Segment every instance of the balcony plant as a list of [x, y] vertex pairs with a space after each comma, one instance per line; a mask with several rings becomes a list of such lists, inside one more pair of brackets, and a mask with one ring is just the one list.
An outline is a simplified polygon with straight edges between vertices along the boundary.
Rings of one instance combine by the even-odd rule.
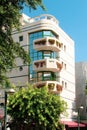
[[49, 83], [48, 85], [48, 89], [49, 91], [53, 91], [54, 89], [55, 84], [53, 83]]

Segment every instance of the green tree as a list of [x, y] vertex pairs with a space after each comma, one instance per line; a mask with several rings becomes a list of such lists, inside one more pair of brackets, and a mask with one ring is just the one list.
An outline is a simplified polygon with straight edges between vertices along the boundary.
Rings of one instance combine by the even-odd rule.
[[17, 126], [16, 127], [17, 130], [20, 125], [21, 128], [23, 124], [23, 127], [27, 126], [29, 127], [34, 125], [36, 129], [37, 127], [38, 129], [39, 130], [44, 129], [46, 128], [50, 130], [54, 130], [59, 129], [57, 130], [63, 129], [63, 127], [60, 122], [60, 115], [66, 111], [67, 106], [65, 102], [63, 101], [59, 95], [54, 95], [56, 94], [50, 93], [48, 92], [47, 87], [39, 88], [41, 89], [29, 87], [27, 88], [23, 88], [21, 89], [13, 95], [12, 94], [9, 98], [8, 110], [8, 114], [12, 117], [13, 121], [14, 122], [10, 124], [13, 126]]
[[21, 15], [20, 13], [23, 8], [24, 8], [24, 4], [25, 4], [31, 8], [36, 10], [39, 5], [42, 9], [46, 9], [45, 8], [42, 3], [42, 0], [0, 0], [0, 84], [3, 84], [6, 80], [7, 82], [6, 77], [6, 72], [10, 71], [8, 70], [14, 67], [15, 65], [15, 58], [18, 57], [22, 58], [25, 64], [26, 63], [30, 63], [30, 60], [28, 55], [20, 45], [18, 42], [14, 42], [14, 41], [11, 34], [12, 34], [13, 27], [14, 28], [18, 30], [19, 30], [21, 24], [20, 23], [20, 19]]

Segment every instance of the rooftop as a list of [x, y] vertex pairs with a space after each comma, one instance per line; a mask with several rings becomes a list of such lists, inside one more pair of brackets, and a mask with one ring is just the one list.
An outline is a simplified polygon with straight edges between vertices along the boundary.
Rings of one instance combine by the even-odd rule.
[[31, 18], [28, 16], [24, 14], [22, 14], [21, 22], [23, 26], [24, 25], [31, 23], [37, 22], [41, 20], [50, 20], [56, 24], [58, 25], [59, 23], [57, 19], [53, 16], [48, 14], [44, 14]]

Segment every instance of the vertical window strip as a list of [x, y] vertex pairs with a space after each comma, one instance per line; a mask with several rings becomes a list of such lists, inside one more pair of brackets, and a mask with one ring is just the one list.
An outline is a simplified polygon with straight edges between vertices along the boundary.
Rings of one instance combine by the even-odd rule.
[[[50, 36], [50, 37], [56, 37], [55, 34], [53, 34], [51, 31], [39, 31], [39, 32], [35, 32], [29, 35], [29, 42], [30, 44], [29, 44], [29, 52], [30, 52], [31, 61], [33, 62], [35, 60], [41, 59], [44, 58], [44, 54], [33, 49], [33, 40], [38, 39], [38, 38], [42, 38], [46, 36], [47, 37], [47, 36]], [[33, 68], [31, 67], [32, 66], [32, 64], [30, 65], [30, 70], [29, 71], [31, 76], [32, 75], [33, 79], [35, 77], [36, 74], [35, 74], [35, 72], [33, 71]], [[51, 57], [54, 57], [54, 53], [52, 54], [51, 52], [50, 55]], [[46, 34], [44, 34], [44, 32], [46, 33], [48, 33], [47, 35]], [[50, 34], [48, 35], [48, 34]], [[53, 55], [53, 56], [52, 56]]]

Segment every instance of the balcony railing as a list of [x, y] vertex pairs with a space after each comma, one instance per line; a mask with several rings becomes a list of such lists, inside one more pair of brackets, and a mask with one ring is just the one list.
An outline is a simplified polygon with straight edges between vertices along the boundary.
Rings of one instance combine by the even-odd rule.
[[57, 72], [55, 71], [59, 72], [62, 68], [62, 64], [59, 60], [55, 59], [41, 59], [43, 60], [34, 61], [33, 66], [33, 70], [37, 72], [40, 71], [48, 71]]
[[47, 21], [45, 20], [49, 21], [49, 20], [55, 24], [58, 25], [59, 23], [57, 19], [53, 16], [48, 14], [43, 14], [36, 17], [32, 18], [30, 18], [28, 19], [28, 23], [33, 23], [43, 20]]
[[33, 85], [38, 88], [40, 88], [46, 86], [48, 86], [48, 91], [56, 93], [61, 93], [62, 91], [62, 86], [59, 82], [55, 81], [39, 81], [41, 82], [37, 82]]
[[40, 51], [41, 50], [51, 50], [56, 52], [57, 50], [57, 52], [61, 50], [62, 45], [60, 41], [58, 39], [50, 37], [46, 37], [44, 38], [39, 39], [35, 40], [34, 40], [33, 44], [33, 48], [36, 50]]

